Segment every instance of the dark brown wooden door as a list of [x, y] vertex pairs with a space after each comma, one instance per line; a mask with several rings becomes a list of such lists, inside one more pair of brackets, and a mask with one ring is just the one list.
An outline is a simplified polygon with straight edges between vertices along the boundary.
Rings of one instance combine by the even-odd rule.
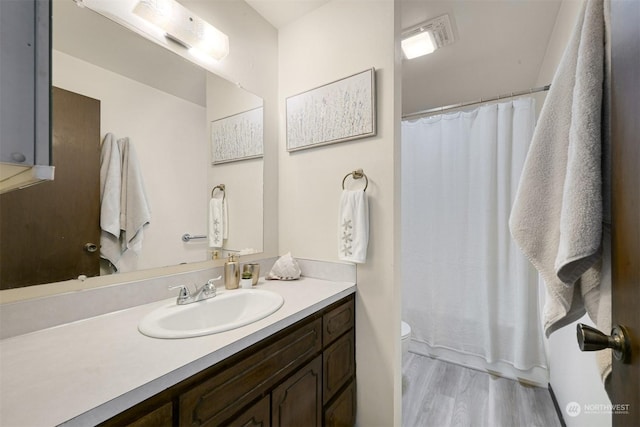
[[86, 243], [99, 244], [99, 211], [100, 101], [58, 88], [52, 88], [52, 152], [55, 175], [54, 181], [41, 183], [34, 186], [0, 195], [0, 290], [76, 278], [80, 275], [94, 276], [99, 274], [99, 251], [91, 253], [83, 249]]
[[299, 370], [272, 392], [272, 427], [320, 427], [322, 423], [322, 355], [317, 357]]
[[628, 327], [632, 340], [632, 359], [630, 364], [623, 364], [615, 360], [608, 389], [613, 404], [626, 406], [614, 409], [613, 426], [640, 426], [640, 0], [613, 0], [611, 4], [612, 68], [612, 218], [612, 322]]

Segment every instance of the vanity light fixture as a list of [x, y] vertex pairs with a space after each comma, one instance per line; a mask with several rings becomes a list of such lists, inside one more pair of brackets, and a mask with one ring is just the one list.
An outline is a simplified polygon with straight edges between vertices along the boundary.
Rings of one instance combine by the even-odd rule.
[[413, 27], [403, 32], [401, 39], [401, 47], [406, 59], [413, 59], [433, 52], [437, 49], [455, 42], [450, 20], [448, 15], [443, 15]]
[[194, 14], [175, 0], [140, 0], [134, 8], [133, 13], [165, 32], [166, 37], [180, 44], [191, 51], [198, 51], [219, 61], [229, 54], [229, 37], [198, 16]]

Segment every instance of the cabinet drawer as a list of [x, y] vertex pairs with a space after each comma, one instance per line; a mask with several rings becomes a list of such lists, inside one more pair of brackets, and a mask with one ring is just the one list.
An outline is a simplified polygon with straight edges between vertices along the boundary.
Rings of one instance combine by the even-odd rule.
[[352, 381], [337, 397], [333, 403], [326, 408], [324, 426], [327, 427], [351, 427], [355, 424], [356, 404], [356, 382]]
[[172, 402], [165, 395], [159, 396], [157, 395], [99, 424], [100, 427], [170, 427], [173, 425], [174, 410]]
[[192, 388], [179, 397], [179, 417], [181, 426], [219, 425], [238, 412], [249, 402], [259, 397], [321, 350], [322, 320], [318, 318], [285, 334], [265, 347], [256, 350], [244, 351], [232, 359], [233, 365], [223, 366], [210, 378]]
[[323, 401], [325, 404], [330, 401], [340, 388], [352, 379], [355, 373], [355, 339], [353, 329], [350, 332], [340, 338], [326, 349], [323, 353]]
[[350, 298], [347, 302], [339, 305], [336, 308], [332, 309], [323, 316], [323, 345], [325, 347], [336, 339], [345, 332], [353, 327], [355, 322], [355, 310], [354, 299]]
[[129, 427], [150, 427], [171, 426], [173, 414], [172, 409], [172, 404], [169, 402], [160, 407], [148, 414], [143, 416], [130, 424], [129, 423]]
[[248, 408], [243, 410], [239, 416], [224, 424], [225, 426], [234, 427], [271, 427], [271, 402], [270, 395], [267, 395], [259, 401]]

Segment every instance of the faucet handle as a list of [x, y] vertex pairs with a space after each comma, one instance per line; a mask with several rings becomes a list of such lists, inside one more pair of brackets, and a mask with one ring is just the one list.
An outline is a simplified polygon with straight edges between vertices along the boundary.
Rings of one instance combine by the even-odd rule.
[[178, 296], [179, 301], [181, 299], [189, 298], [190, 296], [190, 292], [187, 286], [183, 285], [177, 285], [168, 288], [169, 290], [180, 289]]
[[219, 276], [208, 280], [205, 286], [206, 286], [209, 288], [213, 287], [214, 289], [215, 287], [215, 286], [214, 282], [222, 279], [222, 275]]
[[201, 292], [207, 297], [211, 297], [216, 295], [216, 289], [214, 281], [221, 280], [222, 276], [220, 276], [216, 278], [209, 279], [206, 284], [202, 286]]

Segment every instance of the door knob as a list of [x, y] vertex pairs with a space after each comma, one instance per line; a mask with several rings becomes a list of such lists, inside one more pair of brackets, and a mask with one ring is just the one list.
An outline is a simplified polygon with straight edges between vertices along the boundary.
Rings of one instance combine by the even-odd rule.
[[92, 243], [86, 243], [84, 246], [85, 251], [90, 252], [88, 253], [93, 253], [97, 251], [98, 247], [96, 244]]
[[614, 357], [624, 363], [630, 363], [631, 357], [631, 345], [628, 330], [623, 326], [615, 324], [609, 337], [595, 328], [579, 323], [577, 326], [577, 340], [581, 351], [595, 351], [610, 348], [613, 350]]

